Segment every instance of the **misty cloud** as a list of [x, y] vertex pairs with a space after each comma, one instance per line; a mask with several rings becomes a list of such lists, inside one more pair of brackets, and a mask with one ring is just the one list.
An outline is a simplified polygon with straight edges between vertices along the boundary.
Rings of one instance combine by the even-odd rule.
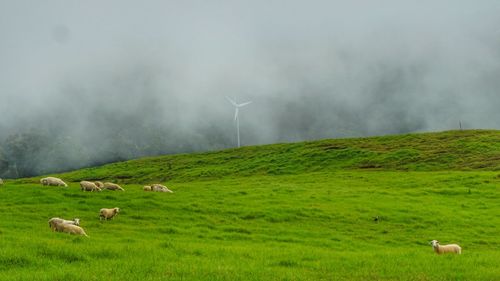
[[3, 145], [3, 154], [8, 155], [6, 141], [18, 140], [12, 136], [31, 132], [45, 145], [35, 150], [30, 175], [156, 154], [212, 150], [236, 146], [232, 107], [223, 97], [230, 96], [240, 102], [252, 100], [253, 104], [242, 109], [240, 118], [242, 145], [341, 137], [362, 136], [437, 130], [457, 129], [460, 120], [465, 128], [500, 128], [500, 20], [498, 16], [500, 5], [497, 1], [423, 1], [418, 4], [408, 1], [258, 1], [147, 1], [140, 3], [133, 1], [52, 1], [47, 2], [17, 1], [0, 3], [0, 141]]

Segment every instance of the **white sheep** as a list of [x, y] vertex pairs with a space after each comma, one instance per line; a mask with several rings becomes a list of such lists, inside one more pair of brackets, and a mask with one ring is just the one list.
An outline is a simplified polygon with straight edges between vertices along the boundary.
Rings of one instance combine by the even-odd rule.
[[110, 183], [112, 182], [107, 182], [105, 183], [104, 184], [104, 188], [110, 190], [117, 190], [124, 191], [124, 189], [120, 186], [118, 184]]
[[83, 235], [88, 237], [88, 236], [83, 229], [79, 226], [78, 226], [71, 224], [59, 223], [55, 225], [56, 231], [61, 232], [63, 232], [73, 234]]
[[48, 177], [40, 179], [40, 183], [45, 186], [62, 186], [66, 187], [68, 186], [65, 182], [58, 178], [54, 177]]
[[80, 182], [81, 190], [84, 191], [101, 191], [101, 190], [95, 183], [87, 181], [82, 181]]
[[68, 224], [72, 224], [78, 226], [80, 225], [80, 220], [79, 218], [75, 218], [72, 220], [67, 220], [59, 218], [55, 217], [57, 218], [52, 218], [48, 221], [50, 229], [51, 228], [54, 232], [56, 229], [56, 225], [61, 223]]
[[3, 185], [4, 183], [2, 179], [0, 177], [0, 185]]
[[172, 191], [165, 186], [160, 184], [155, 184], [151, 185], [152, 192], [153, 191], [160, 192], [166, 192], [173, 193], [173, 191]]
[[100, 181], [95, 181], [94, 183], [98, 188], [103, 189], [104, 188], [104, 184]]
[[120, 209], [117, 207], [111, 209], [105, 208], [100, 209], [100, 219], [101, 221], [103, 217], [106, 220], [111, 219], [119, 213]]
[[145, 191], [152, 191], [151, 186], [144, 186], [143, 189]]
[[430, 243], [437, 254], [453, 253], [457, 254], [461, 254], [461, 248], [460, 246], [456, 244], [452, 244], [444, 245], [441, 246], [437, 240], [432, 240]]

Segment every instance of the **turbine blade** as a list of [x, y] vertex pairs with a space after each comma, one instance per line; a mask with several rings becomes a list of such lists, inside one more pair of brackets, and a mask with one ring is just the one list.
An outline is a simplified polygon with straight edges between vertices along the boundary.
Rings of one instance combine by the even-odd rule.
[[252, 103], [252, 101], [247, 101], [249, 102], [242, 103], [237, 105], [238, 107], [242, 107]]
[[238, 117], [238, 114], [239, 110], [236, 106], [235, 112], [234, 121], [236, 121]]
[[238, 106], [235, 101], [234, 101], [228, 97], [226, 95], [225, 97], [233, 106], [237, 107]]

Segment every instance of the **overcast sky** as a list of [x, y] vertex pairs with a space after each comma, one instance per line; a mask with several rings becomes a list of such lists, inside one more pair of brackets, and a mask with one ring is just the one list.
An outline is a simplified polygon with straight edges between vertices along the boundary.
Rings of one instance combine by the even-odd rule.
[[191, 135], [204, 129], [221, 128], [223, 134], [234, 133], [233, 110], [223, 96], [230, 96], [240, 102], [253, 100], [241, 113], [243, 144], [253, 144], [310, 139], [456, 129], [460, 120], [466, 128], [500, 128], [500, 1], [254, 1], [13, 1], [0, 0], [0, 127], [5, 139], [6, 132], [21, 131], [30, 127], [56, 126], [63, 135], [77, 137], [88, 130], [104, 131], [124, 117], [142, 120], [136, 126], [151, 124]]

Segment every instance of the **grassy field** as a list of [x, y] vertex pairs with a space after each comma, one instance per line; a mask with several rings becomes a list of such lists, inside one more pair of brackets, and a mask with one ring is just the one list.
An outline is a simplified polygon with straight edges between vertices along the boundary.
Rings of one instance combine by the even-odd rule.
[[[336, 140], [251, 147], [209, 153], [148, 158], [76, 171], [58, 176], [70, 182], [70, 188], [44, 187], [37, 183], [38, 178], [7, 181], [0, 189], [0, 280], [500, 280], [500, 131], [464, 131], [357, 139]], [[78, 217], [90, 238], [51, 232], [46, 221], [53, 216], [68, 218]], [[98, 193], [80, 192], [77, 182], [82, 179], [107, 179], [122, 182], [126, 192], [105, 191]], [[427, 243], [433, 239], [462, 245], [463, 255], [437, 256]], [[142, 183], [165, 181], [175, 194], [142, 192]], [[119, 207], [123, 210], [113, 221], [99, 222], [98, 211], [104, 207]]]

